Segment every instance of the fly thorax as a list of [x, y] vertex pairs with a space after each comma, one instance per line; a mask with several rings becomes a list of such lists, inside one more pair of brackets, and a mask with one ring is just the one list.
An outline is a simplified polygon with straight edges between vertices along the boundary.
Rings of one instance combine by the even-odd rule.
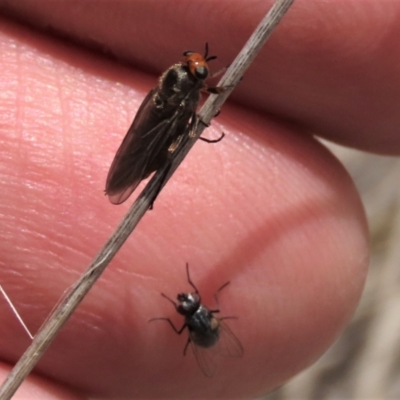
[[172, 90], [176, 93], [181, 93], [181, 89], [178, 85], [174, 85], [172, 88]]
[[153, 102], [156, 108], [159, 109], [163, 109], [165, 105], [165, 102], [160, 95], [159, 92], [156, 92], [153, 97]]
[[183, 89], [182, 84], [188, 80], [187, 76], [188, 74], [186, 70], [184, 70], [181, 64], [175, 64], [168, 69], [160, 78], [158, 86], [159, 91], [165, 96], [169, 98], [181, 93], [182, 89]]
[[174, 64], [161, 75], [158, 81], [158, 89], [161, 91], [165, 90], [167, 87], [171, 87], [177, 82], [178, 78], [177, 72], [176, 72], [181, 66], [181, 64]]

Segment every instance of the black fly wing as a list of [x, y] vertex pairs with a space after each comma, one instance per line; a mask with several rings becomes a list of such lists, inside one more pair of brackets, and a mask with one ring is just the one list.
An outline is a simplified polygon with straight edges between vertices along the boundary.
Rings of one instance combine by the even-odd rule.
[[114, 204], [119, 204], [126, 200], [140, 182], [142, 178], [144, 167], [143, 162], [138, 162], [138, 156], [140, 158], [144, 156], [143, 152], [137, 151], [142, 147], [138, 138], [138, 128], [142, 119], [141, 116], [144, 115], [154, 92], [154, 88], [147, 95], [141, 104], [134, 119], [115, 156], [107, 176], [105, 193], [109, 196], [110, 201]]
[[222, 356], [235, 357], [242, 357], [244, 352], [241, 343], [226, 324], [221, 320], [219, 320], [220, 328], [219, 340], [214, 346], [206, 348], [198, 346], [191, 340], [190, 344], [198, 364], [204, 375], [211, 378], [215, 373], [218, 367], [218, 357]]
[[154, 116], [154, 110], [155, 106], [152, 99], [157, 88], [152, 89], [142, 103], [136, 115], [134, 120], [117, 152], [109, 171], [106, 182], [106, 192], [112, 204], [119, 204], [125, 201], [140, 183], [144, 179], [162, 165], [164, 159], [167, 155], [171, 139], [175, 138], [180, 135], [177, 129], [181, 129], [186, 127], [188, 121], [180, 121], [181, 116], [178, 110], [164, 118], [162, 116]]

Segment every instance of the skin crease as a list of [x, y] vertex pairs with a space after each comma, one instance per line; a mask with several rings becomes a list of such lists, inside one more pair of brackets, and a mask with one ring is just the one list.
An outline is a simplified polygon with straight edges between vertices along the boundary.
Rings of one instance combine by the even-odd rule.
[[[377, 12], [379, 2], [363, 1], [363, 14], [351, 23], [348, 14], [357, 2], [310, 2], [298, 1], [236, 91], [248, 107], [228, 104], [204, 135], [215, 138], [223, 130], [227, 137], [215, 146], [198, 142], [186, 160], [104, 274], [54, 342], [35, 370], [47, 379], [27, 383], [42, 388], [57, 382], [64, 394], [77, 388], [89, 396], [140, 398], [168, 397], [173, 398], [254, 398], [277, 387], [317, 359], [339, 335], [355, 309], [363, 287], [368, 261], [368, 235], [362, 206], [352, 182], [338, 161], [319, 143], [299, 128], [306, 125], [338, 141], [374, 151], [398, 154], [400, 143], [393, 130], [396, 123], [394, 115], [386, 120], [377, 112], [396, 99], [396, 85], [388, 82], [393, 72], [384, 55], [395, 33], [396, 3], [387, 1], [388, 13]], [[4, 153], [0, 171], [1, 186], [0, 281], [34, 333], [67, 288], [79, 277], [133, 201], [113, 207], [102, 194], [107, 170], [141, 100], [156, 81], [156, 76], [127, 68], [84, 50], [3, 19], [0, 25], [0, 115], [0, 132]], [[46, 2], [33, 13], [31, 2], [20, 2], [16, 12], [40, 24], [46, 23], [65, 32], [68, 22], [71, 36], [78, 41], [99, 40], [121, 57], [133, 59], [160, 72], [179, 59], [184, 50], [200, 51], [206, 39], [218, 58], [212, 69], [231, 59], [264, 12], [235, 3], [241, 12], [215, 10], [213, 2], [203, 2], [192, 9], [180, 2], [173, 8], [174, 18], [166, 18], [166, 9], [146, 1], [135, 9], [120, 2], [112, 16], [118, 24], [100, 23], [106, 12], [103, 7], [89, 14], [89, 5], [75, 10], [74, 19], [62, 1], [53, 11]], [[175, 297], [178, 292], [191, 291], [185, 276], [185, 261], [206, 305], [214, 308], [212, 293], [229, 279], [231, 283], [220, 295], [221, 316], [238, 316], [227, 322], [246, 350], [243, 359], [221, 359], [217, 375], [210, 380], [201, 374], [191, 352], [182, 357], [186, 333], [179, 337], [163, 322], [146, 323], [152, 317], [170, 317], [178, 327], [183, 321], [160, 293]], [[12, 365], [30, 343], [5, 303], [1, 302], [0, 353], [4, 362]], [[149, 14], [164, 37], [179, 37], [160, 46], [160, 35], [139, 24]], [[249, 109], [255, 105], [299, 124], [276, 122]], [[372, 70], [388, 78], [380, 86], [369, 78]], [[363, 107], [347, 93], [349, 80]], [[354, 32], [365, 32], [368, 20], [368, 35], [354, 37]], [[3, 363], [1, 371], [5, 377], [10, 367]], [[316, 23], [310, 27], [304, 19], [306, 15]], [[244, 21], [231, 21], [232, 14]], [[65, 398], [54, 392], [53, 398]]]

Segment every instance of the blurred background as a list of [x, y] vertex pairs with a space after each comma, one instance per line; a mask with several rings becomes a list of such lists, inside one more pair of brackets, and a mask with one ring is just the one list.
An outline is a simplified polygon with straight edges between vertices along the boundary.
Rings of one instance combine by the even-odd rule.
[[276, 391], [264, 397], [264, 400], [325, 399], [339, 400], [348, 399], [400, 399], [400, 158], [374, 155], [323, 142], [340, 159], [352, 177], [361, 195], [369, 223], [371, 246], [371, 261], [366, 286], [358, 308], [347, 328], [333, 346], [313, 365]]

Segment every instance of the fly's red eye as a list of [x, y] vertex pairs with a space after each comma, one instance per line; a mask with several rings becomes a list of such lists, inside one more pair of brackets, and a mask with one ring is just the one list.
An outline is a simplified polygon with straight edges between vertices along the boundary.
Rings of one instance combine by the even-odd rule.
[[208, 66], [207, 62], [203, 56], [201, 54], [192, 52], [188, 51], [184, 53], [185, 59], [185, 61], [188, 67], [191, 74], [197, 78], [203, 80], [207, 78], [208, 74]]

